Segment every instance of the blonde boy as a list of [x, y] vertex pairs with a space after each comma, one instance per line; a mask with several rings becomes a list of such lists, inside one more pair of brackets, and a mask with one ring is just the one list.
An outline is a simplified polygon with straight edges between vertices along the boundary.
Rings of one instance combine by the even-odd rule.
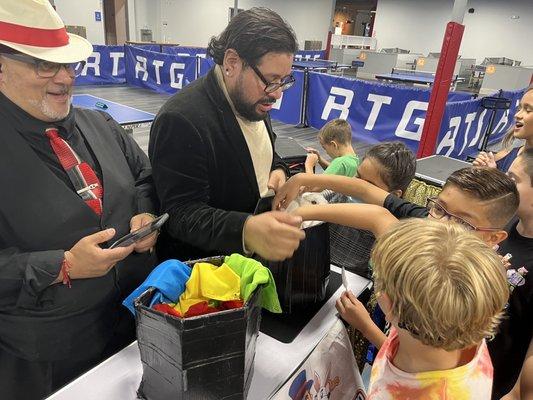
[[312, 173], [317, 162], [321, 165], [325, 174], [340, 175], [352, 177], [356, 174], [360, 161], [353, 148], [351, 143], [352, 135], [351, 127], [347, 121], [342, 119], [334, 119], [325, 124], [319, 132], [318, 137], [320, 143], [326, 152], [333, 160], [330, 162], [321, 157], [318, 151], [314, 149], [308, 149], [309, 153], [305, 163], [305, 172]]
[[[509, 293], [503, 266], [498, 256], [487, 244], [457, 224], [418, 219], [403, 220], [378, 239], [372, 254], [375, 288], [379, 303], [392, 327], [389, 336], [383, 341], [378, 336], [376, 345], [381, 346], [372, 370], [368, 399], [490, 399], [493, 368], [484, 338], [494, 335]], [[338, 312], [372, 341], [377, 340], [372, 332], [373, 326], [368, 313], [354, 313], [350, 308], [355, 306], [343, 296], [337, 302]], [[358, 318], [352, 322], [349, 316]]]

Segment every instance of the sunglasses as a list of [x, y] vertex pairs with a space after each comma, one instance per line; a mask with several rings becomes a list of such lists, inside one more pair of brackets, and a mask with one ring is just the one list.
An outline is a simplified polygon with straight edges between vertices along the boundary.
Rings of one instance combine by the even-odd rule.
[[29, 64], [34, 66], [37, 75], [42, 78], [51, 78], [55, 76], [63, 66], [71, 78], [75, 78], [80, 75], [85, 65], [85, 61], [81, 61], [76, 63], [56, 63], [39, 59], [23, 54], [10, 54], [2, 53], [2, 56], [11, 59]]

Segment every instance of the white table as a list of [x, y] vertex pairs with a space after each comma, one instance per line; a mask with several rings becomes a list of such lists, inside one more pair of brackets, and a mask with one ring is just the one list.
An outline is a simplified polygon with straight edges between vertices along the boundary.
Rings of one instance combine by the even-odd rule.
[[[336, 320], [335, 302], [344, 290], [342, 285], [322, 307], [297, 336], [292, 343], [286, 344], [260, 332], [257, 340], [253, 379], [248, 394], [249, 399], [266, 399], [273, 395], [291, 375], [324, 336]], [[137, 341], [130, 345], [92, 369], [50, 396], [48, 400], [134, 400], [142, 377], [142, 369]], [[371, 285], [371, 281], [346, 271], [349, 288], [357, 297], [367, 287]], [[330, 270], [340, 273], [339, 267], [332, 266]]]

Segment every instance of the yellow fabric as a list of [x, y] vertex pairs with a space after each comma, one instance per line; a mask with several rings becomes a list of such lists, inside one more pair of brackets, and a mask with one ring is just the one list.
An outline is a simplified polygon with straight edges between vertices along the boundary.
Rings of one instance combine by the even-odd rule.
[[409, 202], [417, 204], [421, 206], [426, 206], [426, 202], [427, 198], [432, 197], [436, 197], [441, 192], [442, 188], [437, 186], [430, 185], [417, 179], [413, 179], [406, 191], [403, 198]]
[[215, 300], [222, 301], [237, 300], [241, 299], [240, 294], [240, 277], [226, 264], [222, 264], [219, 268], [209, 263], [196, 263], [191, 271], [191, 275], [186, 284], [185, 292], [179, 298], [179, 302], [174, 308], [184, 315], [192, 305], [196, 304], [203, 301]]

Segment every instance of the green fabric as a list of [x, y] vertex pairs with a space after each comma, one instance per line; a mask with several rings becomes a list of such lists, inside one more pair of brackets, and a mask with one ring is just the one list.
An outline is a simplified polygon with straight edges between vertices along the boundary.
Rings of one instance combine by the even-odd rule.
[[246, 301], [254, 292], [258, 285], [263, 285], [261, 296], [261, 306], [267, 310], [274, 313], [281, 313], [282, 311], [279, 301], [274, 280], [271, 271], [259, 262], [253, 259], [245, 257], [239, 254], [233, 254], [230, 256], [225, 257], [225, 262], [241, 279], [241, 297]]
[[324, 174], [339, 175], [350, 177], [354, 177], [357, 171], [360, 161], [357, 155], [348, 155], [334, 158], [324, 172]]

